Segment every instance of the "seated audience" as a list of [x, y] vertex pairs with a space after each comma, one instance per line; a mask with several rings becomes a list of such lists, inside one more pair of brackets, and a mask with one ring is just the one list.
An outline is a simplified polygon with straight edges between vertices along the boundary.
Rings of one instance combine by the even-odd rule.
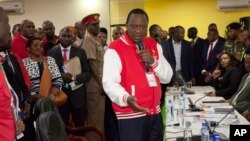
[[230, 53], [226, 52], [222, 52], [219, 56], [219, 69], [214, 71], [212, 75], [213, 79], [212, 77], [211, 85], [216, 89], [208, 95], [213, 96], [221, 96], [225, 98], [225, 99], [229, 99], [237, 90], [238, 86], [242, 76], [242, 72], [240, 68], [238, 67], [239, 63], [239, 62], [235, 57], [235, 56]]

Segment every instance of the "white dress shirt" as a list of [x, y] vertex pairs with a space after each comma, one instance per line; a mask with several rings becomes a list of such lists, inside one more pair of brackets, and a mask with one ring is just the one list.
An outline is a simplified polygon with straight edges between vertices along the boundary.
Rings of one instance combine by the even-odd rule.
[[64, 55], [64, 51], [62, 50], [67, 49], [67, 52], [66, 55], [68, 61], [70, 56], [69, 57], [70, 54], [71, 46], [69, 46], [66, 48], [62, 47], [60, 43], [61, 53], [62, 51], [62, 58]]
[[174, 50], [175, 58], [176, 62], [176, 66], [175, 70], [178, 71], [182, 70], [181, 69], [181, 42], [175, 42], [173, 39], [172, 42]]

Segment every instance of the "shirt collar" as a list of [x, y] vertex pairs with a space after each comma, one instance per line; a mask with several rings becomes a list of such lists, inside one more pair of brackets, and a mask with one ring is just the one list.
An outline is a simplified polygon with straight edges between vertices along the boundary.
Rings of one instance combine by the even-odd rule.
[[218, 39], [216, 39], [216, 40], [212, 42], [213, 46], [215, 46], [218, 41]]
[[61, 43], [60, 45], [61, 51], [63, 51], [63, 49], [68, 49], [69, 52], [71, 48], [71, 45], [65, 48], [61, 46]]
[[193, 39], [194, 43], [196, 43], [198, 39], [198, 35], [197, 37]]
[[172, 40], [172, 44], [174, 45], [175, 44], [181, 44], [182, 42], [183, 41], [177, 42], [175, 42], [173, 38]]

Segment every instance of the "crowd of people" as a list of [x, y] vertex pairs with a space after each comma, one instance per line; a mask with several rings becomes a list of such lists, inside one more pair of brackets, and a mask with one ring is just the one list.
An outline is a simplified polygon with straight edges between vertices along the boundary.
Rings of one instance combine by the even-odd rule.
[[[41, 28], [35, 28], [34, 22], [26, 19], [12, 28], [11, 34], [7, 16], [0, 7], [0, 117], [0, 129], [7, 132], [0, 132], [0, 138], [6, 141], [36, 141], [36, 136], [32, 111], [33, 107], [41, 97], [41, 87], [45, 69], [49, 68], [52, 85], [49, 90], [48, 97], [54, 100], [61, 89], [68, 97], [67, 101], [57, 108], [65, 125], [69, 124], [71, 118], [76, 127], [87, 125], [94, 125], [101, 129], [105, 134], [107, 141], [161, 141], [163, 137], [163, 123], [161, 115], [161, 105], [164, 101], [164, 96], [167, 86], [181, 87], [186, 82], [190, 82], [195, 86], [213, 86], [214, 90], [207, 95], [212, 96], [222, 96], [250, 121], [250, 83], [249, 79], [250, 65], [250, 30], [239, 23], [233, 22], [226, 26], [226, 39], [220, 36], [215, 23], [211, 23], [208, 27], [207, 38], [203, 39], [198, 36], [198, 29], [194, 27], [189, 27], [187, 35], [190, 41], [184, 40], [185, 30], [180, 24], [166, 31], [156, 24], [149, 26], [149, 17], [143, 9], [132, 9], [128, 15], [126, 22], [126, 30], [118, 26], [113, 29], [112, 35], [113, 39], [111, 43], [107, 43], [108, 32], [106, 28], [100, 26], [100, 14], [96, 13], [86, 16], [80, 21], [75, 22], [74, 26], [66, 26], [60, 30], [59, 35], [55, 35], [55, 27], [52, 21], [47, 20], [43, 22]], [[64, 63], [76, 57], [80, 59], [80, 74], [75, 75], [65, 70]], [[86, 136], [90, 141], [99, 141], [98, 136], [89, 132]], [[72, 89], [72, 82], [79, 87]], [[146, 36], [149, 28], [149, 37]]]

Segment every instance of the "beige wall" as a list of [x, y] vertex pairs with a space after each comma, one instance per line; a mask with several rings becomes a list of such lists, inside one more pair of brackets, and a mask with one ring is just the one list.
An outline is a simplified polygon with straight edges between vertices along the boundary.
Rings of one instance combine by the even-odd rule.
[[83, 17], [89, 14], [94, 13], [99, 13], [101, 14], [100, 19], [101, 21], [100, 26], [105, 27], [109, 30], [110, 25], [109, 8], [109, 0], [24, 0], [25, 13], [21, 15], [9, 15], [10, 19], [10, 23], [11, 27], [15, 24], [20, 22], [25, 19], [29, 19], [33, 21], [35, 24], [36, 28], [41, 26], [44, 20], [51, 20], [54, 24], [56, 28], [56, 34], [58, 34], [61, 28], [65, 26], [72, 25], [74, 25], [75, 21], [81, 20]]

